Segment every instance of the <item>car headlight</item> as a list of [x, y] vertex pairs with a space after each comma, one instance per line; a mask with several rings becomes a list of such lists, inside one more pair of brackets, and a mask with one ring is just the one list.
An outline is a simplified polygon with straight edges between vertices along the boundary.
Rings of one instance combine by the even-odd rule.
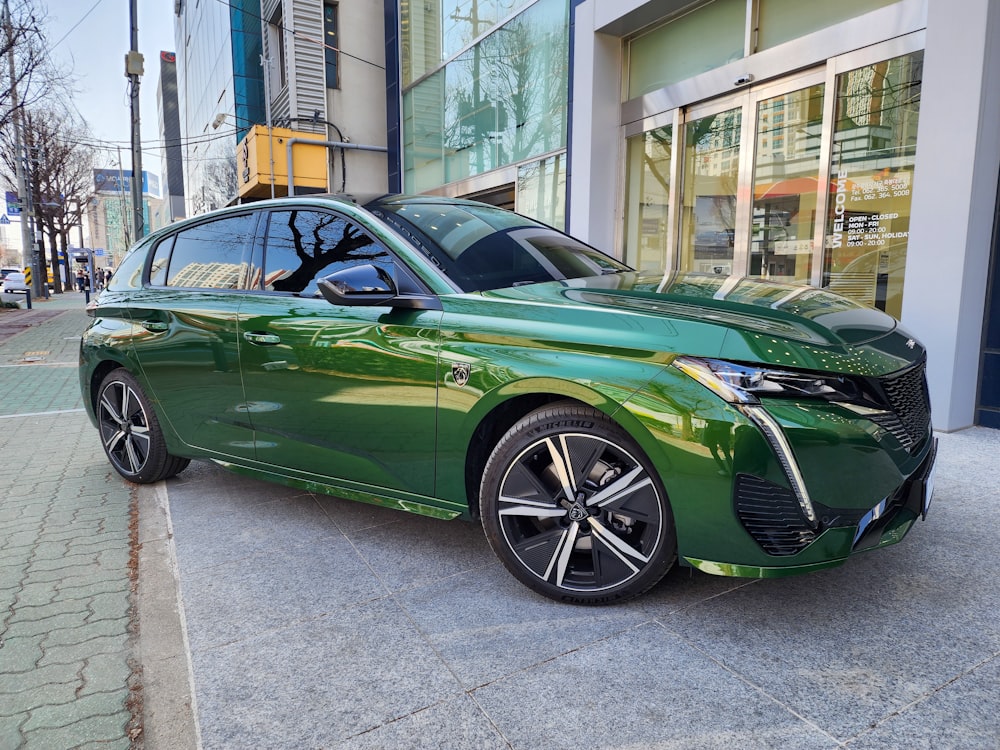
[[809, 372], [789, 371], [713, 359], [682, 356], [673, 361], [674, 366], [704, 385], [729, 403], [744, 404], [758, 404], [761, 397], [810, 398], [849, 402], [859, 400], [860, 394], [857, 384], [847, 377]]

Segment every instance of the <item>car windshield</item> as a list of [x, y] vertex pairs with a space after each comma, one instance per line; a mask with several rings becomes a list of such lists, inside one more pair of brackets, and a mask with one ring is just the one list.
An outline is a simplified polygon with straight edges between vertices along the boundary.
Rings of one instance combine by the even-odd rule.
[[611, 274], [631, 269], [608, 256], [556, 230], [509, 211], [482, 204], [434, 202], [379, 202], [368, 207], [371, 211], [402, 233], [465, 293], [510, 287], [525, 284]]

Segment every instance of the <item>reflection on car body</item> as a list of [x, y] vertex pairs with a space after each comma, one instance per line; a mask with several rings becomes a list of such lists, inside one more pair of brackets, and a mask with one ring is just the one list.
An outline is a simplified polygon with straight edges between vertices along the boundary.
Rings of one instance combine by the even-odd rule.
[[578, 603], [609, 603], [638, 595], [654, 585], [675, 562], [719, 575], [780, 576], [840, 565], [855, 552], [897, 542], [927, 509], [934, 454], [923, 349], [888, 316], [823, 290], [708, 275], [645, 276], [569, 236], [516, 214], [474, 202], [427, 197], [388, 196], [361, 206], [325, 195], [241, 205], [176, 224], [138, 242], [97, 302], [82, 344], [80, 376], [85, 403], [114, 468], [130, 481], [155, 482], [176, 475], [194, 458], [208, 459], [252, 476], [445, 519], [480, 518], [492, 548], [515, 577], [547, 597]]

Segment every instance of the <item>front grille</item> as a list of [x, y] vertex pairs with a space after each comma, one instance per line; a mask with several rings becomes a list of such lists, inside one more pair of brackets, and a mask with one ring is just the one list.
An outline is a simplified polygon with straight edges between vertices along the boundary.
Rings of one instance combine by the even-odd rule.
[[748, 474], [737, 474], [734, 490], [734, 498], [737, 515], [745, 529], [767, 554], [778, 556], [795, 555], [816, 539], [816, 532], [810, 527], [792, 490]]
[[925, 373], [925, 363], [922, 362], [910, 368], [881, 379], [880, 384], [887, 398], [893, 414], [872, 419], [892, 433], [907, 450], [912, 450], [921, 443], [928, 433], [930, 422], [930, 405]]

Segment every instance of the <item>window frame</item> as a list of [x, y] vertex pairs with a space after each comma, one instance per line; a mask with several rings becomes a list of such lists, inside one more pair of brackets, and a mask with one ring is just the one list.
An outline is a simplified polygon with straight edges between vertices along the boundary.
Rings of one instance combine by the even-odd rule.
[[[340, 30], [339, 3], [328, 1], [323, 3], [324, 71], [325, 85], [326, 89], [341, 89], [341, 74], [339, 40]], [[332, 11], [333, 18], [332, 24], [328, 25], [326, 12], [328, 8]], [[330, 71], [332, 66], [333, 72], [333, 80], [331, 81]], [[333, 35], [333, 42], [326, 38]], [[328, 27], [332, 25], [332, 31]], [[332, 46], [327, 46], [328, 42]]]

